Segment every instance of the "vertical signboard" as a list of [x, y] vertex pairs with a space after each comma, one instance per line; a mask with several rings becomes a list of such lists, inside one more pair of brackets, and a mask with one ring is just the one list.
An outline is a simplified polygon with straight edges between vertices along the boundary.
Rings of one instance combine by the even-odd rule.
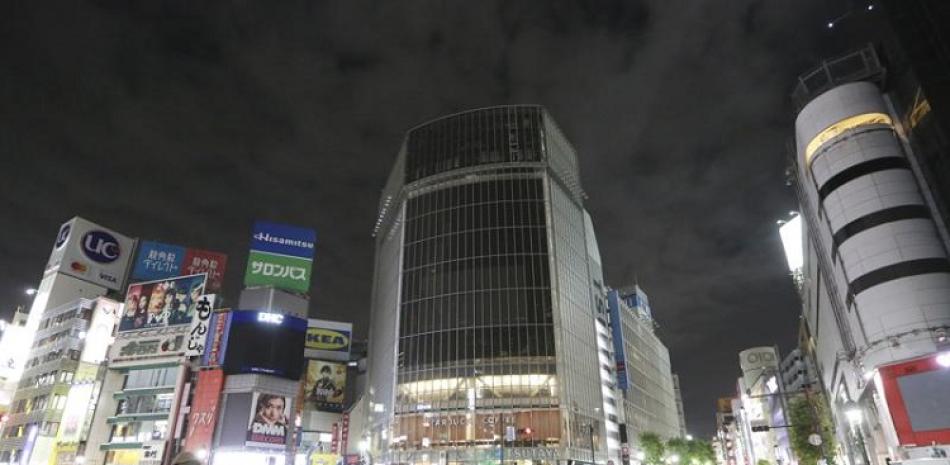
[[124, 288], [125, 280], [135, 243], [133, 239], [78, 217], [76, 217], [62, 225], [54, 243], [54, 247], [46, 267], [45, 274], [57, 271], [113, 290], [120, 290]]
[[264, 447], [278, 447], [282, 448], [286, 446], [290, 427], [290, 397], [276, 394], [254, 392], [252, 399], [252, 408], [249, 415], [246, 441], [245, 445]]
[[230, 311], [224, 310], [212, 313], [210, 324], [210, 333], [207, 340], [207, 347], [202, 356], [202, 366], [220, 366], [223, 362], [224, 358], [223, 356], [226, 349], [229, 329], [230, 325]]
[[201, 450], [210, 451], [217, 418], [217, 411], [224, 380], [223, 372], [219, 369], [199, 371], [194, 395], [189, 415], [188, 427], [185, 450], [195, 453]]
[[251, 239], [251, 244], [244, 281], [246, 286], [271, 286], [282, 289], [306, 293], [309, 289], [316, 236], [315, 230], [286, 225], [259, 221], [255, 223]]
[[215, 298], [214, 294], [200, 296], [197, 301], [192, 319], [185, 351], [185, 356], [199, 356], [203, 355], [208, 338], [208, 334], [210, 329], [210, 320], [212, 315]]

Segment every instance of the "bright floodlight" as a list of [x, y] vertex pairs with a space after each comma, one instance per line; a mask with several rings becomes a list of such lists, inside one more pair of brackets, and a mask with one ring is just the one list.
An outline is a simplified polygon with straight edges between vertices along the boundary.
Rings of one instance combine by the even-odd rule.
[[874, 9], [874, 5], [873, 4], [869, 4], [867, 7], [867, 11], [868, 9], [869, 11]]
[[845, 415], [849, 422], [853, 424], [860, 423], [863, 419], [863, 413], [860, 408], [856, 404], [845, 411]]
[[802, 269], [804, 262], [804, 252], [801, 215], [796, 215], [780, 227], [779, 231], [789, 268], [793, 272]]
[[950, 368], [950, 351], [944, 352], [938, 355], [936, 358], [937, 363], [941, 366], [945, 368]]
[[27, 288], [25, 292], [26, 294], [31, 296], [36, 294], [37, 293], [37, 289], [33, 288]]
[[834, 22], [828, 22], [827, 25], [828, 28], [833, 28], [834, 26]]
[[688, 441], [692, 441], [694, 439], [692, 435], [691, 434], [687, 434], [685, 438]]

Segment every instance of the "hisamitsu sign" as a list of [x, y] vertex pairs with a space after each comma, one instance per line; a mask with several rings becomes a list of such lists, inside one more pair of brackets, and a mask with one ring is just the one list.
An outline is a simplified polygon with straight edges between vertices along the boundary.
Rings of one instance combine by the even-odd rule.
[[255, 223], [252, 235], [251, 249], [255, 251], [284, 255], [313, 260], [316, 236], [315, 230], [287, 225], [259, 221]]

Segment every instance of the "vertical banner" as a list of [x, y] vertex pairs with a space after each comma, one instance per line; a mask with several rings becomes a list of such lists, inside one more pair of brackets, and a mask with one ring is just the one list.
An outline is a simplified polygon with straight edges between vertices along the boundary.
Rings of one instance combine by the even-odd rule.
[[199, 297], [196, 302], [187, 341], [185, 352], [185, 356], [191, 357], [203, 355], [208, 338], [208, 334], [210, 329], [210, 320], [212, 315], [216, 294], [206, 294]]
[[189, 414], [188, 429], [185, 444], [185, 450], [195, 453], [203, 449], [208, 452], [211, 448], [217, 419], [217, 411], [224, 380], [222, 369], [201, 370], [198, 375], [196, 388]]
[[227, 337], [230, 325], [230, 311], [219, 311], [212, 313], [212, 317], [210, 323], [210, 333], [208, 337], [205, 350], [202, 357], [202, 366], [220, 366], [223, 361], [223, 357], [227, 344]]
[[332, 425], [331, 435], [332, 433], [331, 448], [331, 454], [339, 454], [339, 443], [338, 439], [339, 435], [339, 425], [336, 421]]
[[347, 452], [349, 429], [349, 413], [343, 413], [341, 421], [341, 431], [340, 448], [343, 453]]

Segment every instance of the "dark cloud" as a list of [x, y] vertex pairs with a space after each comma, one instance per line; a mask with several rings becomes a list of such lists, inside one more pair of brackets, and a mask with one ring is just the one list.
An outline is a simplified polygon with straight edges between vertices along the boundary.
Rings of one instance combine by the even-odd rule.
[[133, 3], [101, 0], [50, 6], [20, 1], [6, 7], [0, 22], [0, 194], [4, 225], [0, 239], [0, 301], [7, 309], [24, 300], [21, 288], [36, 284], [58, 224], [77, 214], [135, 236], [222, 250], [232, 255], [227, 289], [237, 295], [251, 221], [260, 218], [313, 226], [319, 231], [312, 314], [324, 318], [354, 318], [360, 334], [366, 334], [372, 267], [372, 229], [377, 198], [405, 130], [429, 118], [467, 108], [508, 103], [539, 103], [547, 105], [581, 154], [583, 175], [609, 281], [620, 286], [636, 280], [647, 290], [684, 385], [690, 429], [710, 435], [714, 397], [733, 391], [737, 351], [754, 344], [791, 343], [795, 336], [798, 303], [785, 269], [774, 221], [795, 205], [783, 181], [784, 143], [791, 130], [788, 94], [796, 75], [825, 53], [824, 2], [729, 1], [481, 2], [282, 2], [265, 6], [249, 2], [181, 2]]

